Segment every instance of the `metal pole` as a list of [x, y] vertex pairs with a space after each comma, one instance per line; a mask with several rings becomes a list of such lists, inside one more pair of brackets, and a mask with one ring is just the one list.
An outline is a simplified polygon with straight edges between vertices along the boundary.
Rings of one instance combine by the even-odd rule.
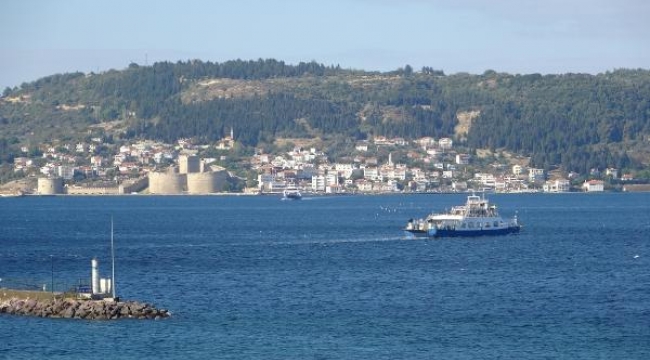
[[115, 300], [116, 294], [115, 285], [115, 260], [114, 251], [113, 230], [113, 216], [111, 216], [111, 248], [112, 268], [112, 287], [111, 285], [112, 291], [112, 296]]
[[53, 266], [53, 255], [50, 255], [51, 261], [51, 291], [53, 295], [54, 289], [54, 283]]

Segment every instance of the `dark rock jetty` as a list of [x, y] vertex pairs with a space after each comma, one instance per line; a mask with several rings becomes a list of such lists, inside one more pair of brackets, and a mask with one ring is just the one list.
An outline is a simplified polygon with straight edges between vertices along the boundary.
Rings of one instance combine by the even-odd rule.
[[157, 319], [166, 318], [171, 315], [167, 310], [155, 308], [149, 304], [132, 301], [81, 300], [66, 298], [40, 299], [8, 298], [0, 301], [0, 314], [6, 314], [52, 318], [80, 319], [93, 320], [134, 319]]

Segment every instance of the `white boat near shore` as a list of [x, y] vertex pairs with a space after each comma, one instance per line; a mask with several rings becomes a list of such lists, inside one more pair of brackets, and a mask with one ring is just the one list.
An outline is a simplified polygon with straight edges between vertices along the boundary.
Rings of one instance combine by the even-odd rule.
[[298, 200], [302, 199], [302, 195], [298, 189], [296, 188], [288, 188], [283, 191], [283, 199], [290, 200]]

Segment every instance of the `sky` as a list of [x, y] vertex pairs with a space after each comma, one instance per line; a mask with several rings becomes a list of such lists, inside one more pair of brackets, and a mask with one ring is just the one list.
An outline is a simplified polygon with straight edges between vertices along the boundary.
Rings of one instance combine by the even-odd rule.
[[126, 68], [132, 62], [147, 66], [155, 62], [198, 59], [203, 61], [222, 62], [235, 59], [252, 60], [273, 58], [291, 64], [313, 61], [327, 65], [339, 65], [343, 68], [373, 71], [390, 71], [409, 65], [416, 70], [426, 66], [451, 74], [461, 72], [480, 74], [487, 70], [517, 74], [600, 73], [622, 68], [650, 68], [650, 1], [644, 0], [297, 0], [188, 0], [182, 1], [144, 0], [9, 0], [0, 3], [0, 90], [53, 74], [80, 71], [86, 73]]

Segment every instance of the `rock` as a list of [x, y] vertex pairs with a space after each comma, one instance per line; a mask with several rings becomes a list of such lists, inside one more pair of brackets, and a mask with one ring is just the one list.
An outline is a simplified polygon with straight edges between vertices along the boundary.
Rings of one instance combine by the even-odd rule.
[[76, 314], [76, 311], [74, 307], [67, 307], [62, 313], [62, 317], [70, 319], [74, 318]]
[[16, 299], [12, 304], [12, 306], [14, 310], [14, 312], [19, 312], [23, 307], [25, 302], [23, 301], [25, 300]]
[[28, 299], [24, 304], [24, 309], [25, 307], [26, 311], [30, 311], [34, 309], [37, 305], [37, 301], [34, 299]]
[[132, 312], [141, 312], [146, 306], [143, 304], [136, 302], [131, 302], [129, 306]]
[[51, 305], [53, 313], [61, 313], [64, 309], [64, 302], [55, 300]]
[[0, 313], [15, 314], [48, 318], [86, 319], [89, 320], [103, 320], [127, 318], [146, 319], [159, 319], [169, 317], [170, 315], [169, 310], [157, 309], [149, 304], [132, 301], [120, 302], [111, 302], [99, 300], [55, 299], [46, 299], [42, 300], [32, 299], [23, 299], [11, 298], [0, 303]]
[[89, 315], [90, 313], [88, 308], [84, 306], [80, 306], [77, 310], [75, 315], [82, 319], [86, 319]]

